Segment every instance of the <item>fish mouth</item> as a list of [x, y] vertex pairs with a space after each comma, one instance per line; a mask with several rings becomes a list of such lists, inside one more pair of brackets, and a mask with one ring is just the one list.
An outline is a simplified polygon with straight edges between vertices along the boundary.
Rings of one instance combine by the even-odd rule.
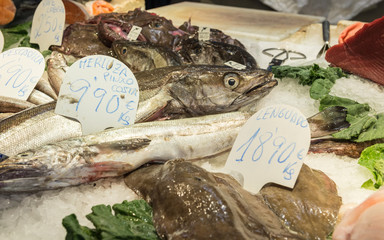
[[276, 79], [269, 79], [265, 81], [252, 87], [241, 94], [238, 97], [234, 99], [231, 105], [236, 105], [240, 104], [245, 106], [256, 100], [261, 98], [267, 95], [278, 83]]
[[251, 88], [244, 93], [244, 95], [250, 96], [259, 93], [260, 88], [261, 89], [270, 89], [277, 85], [277, 80], [273, 79], [269, 80], [271, 81], [267, 81], [257, 85]]
[[[128, 35], [131, 30], [133, 26], [120, 21], [112, 20], [103, 20], [99, 23], [98, 27], [99, 31], [99, 39], [105, 44], [110, 47], [111, 47], [112, 43], [113, 42], [117, 40], [129, 40]], [[145, 36], [144, 36], [141, 32], [136, 40], [146, 42], [147, 40]]]
[[256, 95], [258, 95], [264, 93], [269, 93], [270, 90], [278, 84], [277, 80], [276, 79], [268, 78], [268, 79], [259, 84], [256, 85], [246, 91], [245, 91], [243, 95], [249, 97]]

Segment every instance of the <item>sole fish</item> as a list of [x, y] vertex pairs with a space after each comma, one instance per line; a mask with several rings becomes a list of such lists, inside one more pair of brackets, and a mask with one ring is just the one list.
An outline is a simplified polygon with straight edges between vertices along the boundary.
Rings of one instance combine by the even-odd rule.
[[217, 173], [211, 173], [187, 161], [178, 160], [169, 161], [164, 164], [152, 165], [137, 170], [125, 176], [125, 183], [148, 202], [153, 207], [153, 221], [159, 236], [163, 239], [325, 239], [333, 230], [341, 203], [341, 199], [338, 195], [335, 183], [320, 171], [312, 170], [307, 166], [303, 165], [295, 186], [292, 190], [284, 187], [272, 185], [265, 186], [258, 194], [253, 195], [243, 189], [239, 183], [227, 174]]

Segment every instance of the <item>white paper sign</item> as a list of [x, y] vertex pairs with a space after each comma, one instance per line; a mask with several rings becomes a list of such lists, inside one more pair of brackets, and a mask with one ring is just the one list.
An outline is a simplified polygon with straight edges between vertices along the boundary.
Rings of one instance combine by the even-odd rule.
[[108, 128], [134, 124], [139, 97], [139, 88], [135, 77], [131, 71], [125, 64], [114, 58], [102, 55], [91, 55], [83, 58], [77, 61], [69, 67], [64, 78], [61, 86], [55, 111], [58, 114], [78, 119], [82, 126], [83, 134], [88, 134], [98, 132]]
[[132, 27], [127, 37], [129, 39], [127, 40], [133, 41], [137, 40], [137, 39], [141, 32], [142, 28], [138, 26], [132, 26]]
[[255, 194], [267, 183], [272, 182], [291, 188], [294, 186], [310, 144], [310, 131], [308, 123], [305, 117], [300, 111], [293, 107], [285, 105], [274, 105], [262, 109], [252, 116], [241, 129], [236, 139], [226, 163], [225, 168], [228, 172], [234, 171], [243, 175], [245, 189]]
[[209, 27], [199, 27], [198, 36], [198, 40], [201, 41], [209, 41], [210, 39], [210, 33], [211, 31]]
[[42, 0], [35, 11], [32, 23], [30, 43], [37, 43], [39, 46], [41, 51], [46, 50], [52, 45], [61, 45], [62, 39], [65, 23], [65, 10], [63, 2], [60, 0]]
[[4, 38], [2, 33], [0, 30], [0, 54], [2, 52], [4, 45]]
[[14, 48], [6, 51], [0, 54], [0, 95], [25, 100], [28, 98], [35, 86], [43, 74], [45, 66], [45, 61], [43, 55], [38, 51], [34, 49], [25, 47], [21, 47], [19, 48]]
[[246, 66], [242, 64], [238, 63], [234, 61], [229, 61], [225, 63], [224, 64], [226, 65], [233, 68], [238, 70], [242, 70], [246, 69]]

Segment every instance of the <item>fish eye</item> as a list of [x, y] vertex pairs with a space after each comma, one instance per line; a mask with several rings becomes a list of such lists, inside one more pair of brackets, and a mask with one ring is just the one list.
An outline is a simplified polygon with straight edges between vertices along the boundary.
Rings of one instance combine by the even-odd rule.
[[161, 27], [161, 23], [159, 22], [154, 22], [153, 25], [154, 28], [160, 28]]
[[233, 89], [235, 89], [239, 84], [240, 80], [238, 75], [236, 74], [230, 73], [232, 74], [228, 74], [224, 76], [224, 83], [225, 87], [226, 87], [232, 90]]
[[127, 54], [127, 50], [128, 51], [126, 47], [123, 47], [121, 51], [122, 54], [125, 55]]

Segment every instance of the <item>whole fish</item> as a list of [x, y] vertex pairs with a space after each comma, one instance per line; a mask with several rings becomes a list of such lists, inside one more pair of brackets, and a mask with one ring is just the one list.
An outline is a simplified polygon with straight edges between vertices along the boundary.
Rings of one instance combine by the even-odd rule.
[[[0, 154], [4, 154], [8, 156], [13, 156], [17, 154], [46, 144], [53, 143], [73, 137], [78, 137], [82, 135], [80, 122], [54, 113], [56, 102], [46, 104], [37, 106], [15, 114], [10, 117], [0, 122]], [[311, 130], [312, 137], [317, 137], [328, 136], [343, 127], [347, 126], [345, 122], [346, 114], [345, 109], [341, 108], [333, 107], [325, 110], [309, 118], [308, 120]], [[247, 113], [252, 114], [252, 112]]]
[[148, 202], [153, 207], [153, 221], [159, 236], [163, 239], [325, 239], [332, 231], [337, 219], [338, 211], [341, 205], [341, 199], [337, 193], [336, 184], [322, 172], [311, 169], [304, 164], [301, 170], [294, 188], [290, 189], [274, 185], [267, 185], [258, 193], [253, 195], [243, 189], [239, 183], [227, 174], [217, 173], [211, 173], [187, 161], [176, 160], [160, 164], [147, 166], [130, 173], [125, 178], [125, 183]]
[[[262, 69], [238, 70], [224, 66], [194, 65], [186, 66], [173, 66], [134, 73], [139, 86], [139, 106], [135, 123], [139, 122], [161, 118], [170, 118], [190, 116], [199, 116], [203, 115], [234, 111], [244, 106], [252, 103], [268, 94], [277, 84], [276, 80], [272, 78], [272, 73]], [[65, 55], [60, 53], [54, 52], [52, 58], [48, 60], [48, 71], [49, 79], [56, 92], [58, 93], [67, 68]]]
[[156, 68], [171, 66], [177, 66], [182, 65], [182, 61], [178, 55], [168, 48], [161, 46], [154, 45], [146, 42], [133, 42], [126, 40], [117, 40], [112, 43], [112, 49], [116, 55], [119, 60], [129, 67], [132, 72], [137, 72], [155, 69]]
[[201, 117], [175, 120], [140, 123], [125, 127], [107, 130], [102, 132], [52, 143], [21, 153], [0, 162], [0, 192], [13, 192], [43, 190], [51, 189], [74, 185], [92, 181], [102, 178], [122, 175], [135, 169], [146, 163], [153, 161], [166, 161], [179, 158], [190, 159], [198, 159], [218, 154], [231, 148], [239, 130], [249, 117], [248, 113], [231, 113], [212, 115]]

